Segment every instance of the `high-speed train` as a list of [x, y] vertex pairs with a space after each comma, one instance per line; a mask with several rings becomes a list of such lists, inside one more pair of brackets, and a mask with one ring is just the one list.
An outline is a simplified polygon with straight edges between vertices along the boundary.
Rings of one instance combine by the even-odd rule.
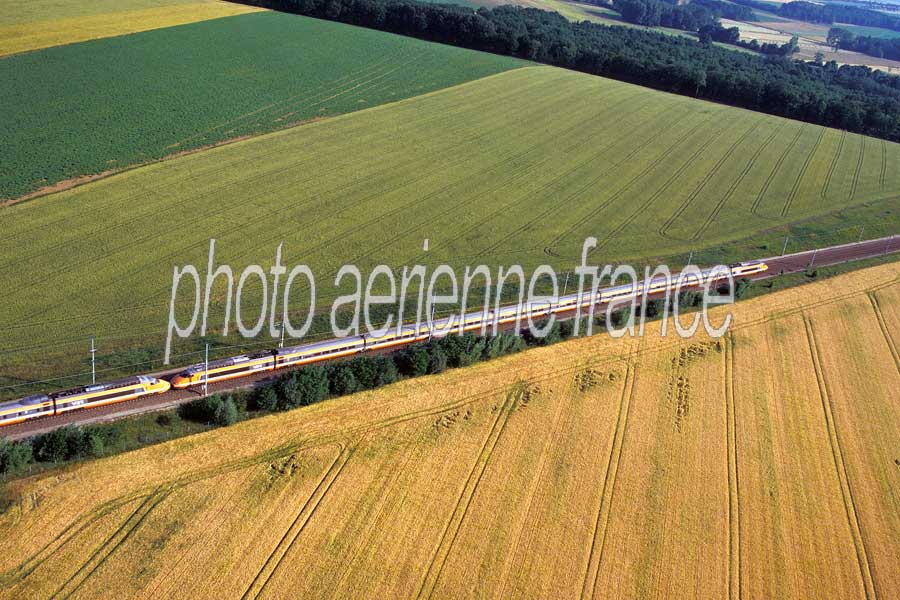
[[[681, 280], [661, 277], [599, 290], [592, 300], [590, 293], [566, 295], [541, 303], [507, 305], [496, 310], [466, 313], [461, 319], [456, 315], [436, 320], [432, 324], [408, 325], [392, 329], [380, 337], [365, 335], [342, 338], [236, 356], [190, 366], [167, 381], [156, 377], [143, 375], [108, 383], [85, 386], [48, 394], [37, 394], [15, 401], [0, 403], [0, 427], [44, 416], [51, 416], [78, 409], [89, 408], [165, 392], [171, 388], [181, 388], [237, 378], [263, 372], [357, 354], [361, 352], [409, 344], [437, 337], [483, 329], [488, 332], [495, 326], [542, 317], [589, 307], [593, 300], [597, 305], [628, 301], [643, 294], [654, 295], [677, 289], [696, 287], [709, 280], [714, 281], [726, 279], [728, 271], [708, 269], [696, 274], [685, 275]], [[751, 261], [734, 264], [728, 268], [732, 277], [736, 278], [759, 274], [769, 269], [765, 262]]]
[[[171, 379], [173, 388], [185, 388], [195, 385], [232, 379], [258, 372], [311, 363], [350, 355], [366, 351], [419, 342], [434, 336], [441, 337], [454, 332], [461, 333], [507, 324], [519, 320], [539, 318], [590, 306], [592, 300], [589, 292], [580, 296], [576, 293], [541, 303], [509, 305], [494, 311], [467, 313], [460, 319], [455, 315], [433, 321], [432, 326], [423, 324], [418, 327], [409, 325], [393, 329], [379, 337], [361, 335], [237, 356], [211, 362], [193, 365]], [[646, 286], [648, 295], [659, 294], [675, 288], [684, 289], [698, 286], [711, 277], [713, 281], [727, 279], [727, 270], [708, 269], [697, 274], [687, 274], [680, 280], [661, 277], [604, 289], [596, 297], [597, 304], [620, 302], [642, 295]], [[751, 261], [731, 265], [729, 269], [733, 278], [758, 274], [769, 269], [765, 262]]]
[[142, 375], [107, 383], [84, 386], [48, 394], [36, 394], [15, 401], [0, 403], [0, 426], [9, 425], [44, 416], [52, 416], [79, 409], [95, 407], [133, 399], [147, 395], [161, 393], [170, 390], [170, 382], [154, 377]]

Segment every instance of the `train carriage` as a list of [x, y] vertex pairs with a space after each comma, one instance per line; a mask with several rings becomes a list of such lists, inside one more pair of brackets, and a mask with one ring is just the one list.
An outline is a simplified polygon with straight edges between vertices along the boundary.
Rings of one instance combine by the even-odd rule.
[[135, 399], [146, 395], [167, 392], [170, 388], [169, 382], [155, 377], [141, 375], [116, 381], [79, 387], [48, 394], [38, 394], [10, 402], [0, 403], [0, 426], [10, 425], [45, 416], [52, 416], [79, 409], [95, 407]]
[[0, 425], [10, 425], [22, 422], [29, 419], [54, 414], [54, 403], [48, 394], [36, 394], [15, 401], [0, 403]]

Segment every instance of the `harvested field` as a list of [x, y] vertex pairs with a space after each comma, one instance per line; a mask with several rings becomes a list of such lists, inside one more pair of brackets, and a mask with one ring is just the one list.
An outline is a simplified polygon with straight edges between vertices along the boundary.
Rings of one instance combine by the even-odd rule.
[[252, 421], [6, 484], [0, 523], [0, 596], [5, 598], [174, 596], [270, 598], [291, 594], [321, 597], [604, 597], [612, 588], [620, 598], [888, 597], [900, 584], [900, 514], [897, 510], [900, 418], [895, 400], [900, 381], [896, 343], [900, 330], [900, 263], [891, 263], [741, 303], [733, 309], [733, 330], [721, 339], [662, 337], [655, 322], [642, 339], [585, 338]]

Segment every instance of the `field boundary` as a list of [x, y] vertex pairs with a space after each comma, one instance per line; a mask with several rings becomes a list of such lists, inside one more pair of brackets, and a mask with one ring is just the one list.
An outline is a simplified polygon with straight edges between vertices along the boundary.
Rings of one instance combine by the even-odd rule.
[[[258, 134], [248, 134], [237, 136], [194, 148], [171, 153], [164, 156], [92, 174], [85, 174], [69, 178], [15, 197], [0, 197], [0, 209], [45, 197], [118, 175], [186, 156], [217, 149], [239, 143], [253, 141], [263, 138], [286, 135], [291, 129], [327, 121], [332, 121], [383, 109], [429, 97], [433, 95], [461, 88], [513, 72], [525, 69], [550, 69], [554, 67], [532, 64], [520, 59], [520, 64], [505, 70], [423, 93], [347, 112], [336, 113], [328, 116], [318, 116], [297, 120]], [[277, 154], [277, 150], [269, 154]]]
[[735, 394], [735, 376], [734, 353], [735, 345], [733, 333], [731, 331], [723, 345], [725, 356], [725, 379], [727, 449], [726, 455], [729, 490], [728, 517], [729, 531], [728, 596], [730, 600], [738, 600], [742, 597], [741, 578], [741, 529], [740, 506], [740, 483], [738, 467], [737, 420]]

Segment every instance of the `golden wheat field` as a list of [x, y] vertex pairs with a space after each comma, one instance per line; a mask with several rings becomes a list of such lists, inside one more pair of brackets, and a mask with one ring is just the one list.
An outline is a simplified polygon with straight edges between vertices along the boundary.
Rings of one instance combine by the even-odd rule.
[[219, 0], [92, 0], [88, 2], [61, 2], [57, 0], [0, 0], [0, 57], [17, 53], [174, 26], [258, 11], [258, 8]]
[[224, 598], [455, 598], [891, 598], [900, 588], [900, 262], [862, 270], [736, 305], [732, 330], [721, 339], [662, 337], [655, 322], [643, 338], [584, 338], [340, 399], [9, 483], [0, 524], [0, 595], [6, 598]]

